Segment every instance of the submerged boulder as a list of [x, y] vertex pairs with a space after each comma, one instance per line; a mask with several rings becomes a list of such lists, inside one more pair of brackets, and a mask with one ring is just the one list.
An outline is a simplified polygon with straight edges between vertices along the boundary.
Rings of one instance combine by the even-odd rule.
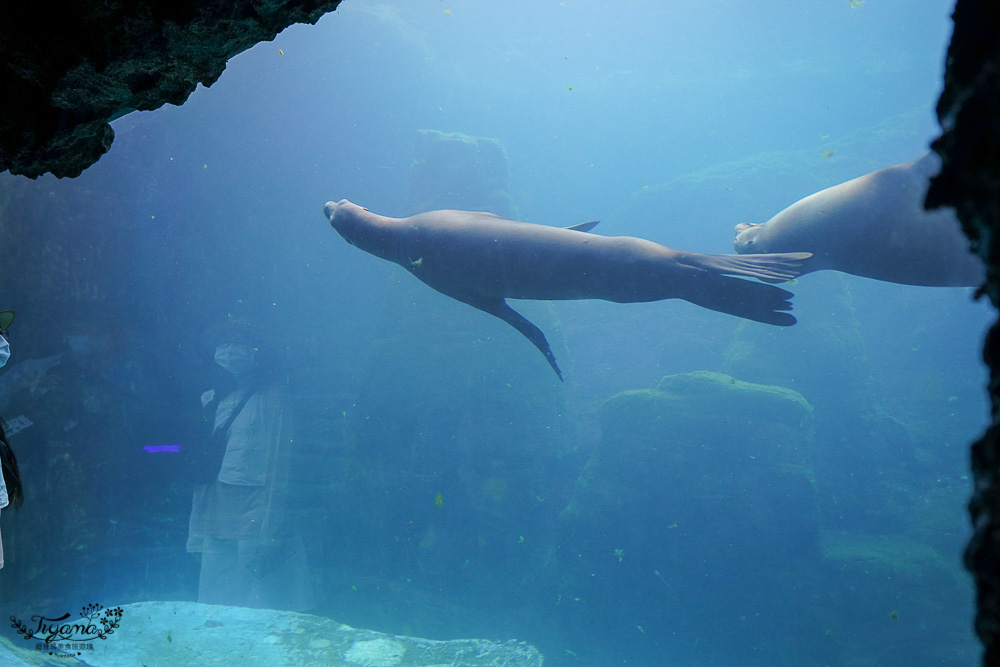
[[[602, 435], [599, 450], [593, 455], [579, 481], [575, 497], [563, 513], [565, 518], [637, 510], [652, 530], [679, 529], [684, 525], [712, 520], [731, 548], [735, 534], [748, 538], [744, 546], [762, 545], [755, 537], [765, 531], [771, 539], [789, 535], [791, 526], [799, 525], [805, 532], [794, 537], [797, 542], [814, 533], [818, 513], [812, 468], [812, 407], [800, 394], [787, 388], [745, 382], [721, 373], [702, 371], [664, 377], [655, 389], [627, 391], [606, 400], [601, 415]], [[774, 543], [762, 544], [764, 551], [773, 551]]]
[[[121, 606], [119, 626], [105, 638], [87, 642], [84, 648], [56, 649], [56, 657], [74, 657], [93, 667], [133, 667], [137, 665], [298, 665], [321, 664], [348, 667], [438, 667], [444, 665], [462, 665], [466, 667], [541, 667], [544, 658], [533, 646], [517, 641], [502, 642], [474, 639], [442, 641], [390, 635], [351, 627], [325, 618], [298, 613], [190, 603], [150, 601]], [[34, 650], [36, 639], [25, 642], [32, 650], [6, 643], [0, 647], [0, 657], [14, 661], [3, 664], [47, 665], [54, 663], [36, 660], [47, 653]]]
[[[621, 619], [617, 631], [636, 633], [636, 626], [675, 642], [697, 641], [697, 629], [710, 626], [727, 639], [728, 651], [759, 650], [760, 636], [774, 636], [775, 627], [787, 627], [790, 638], [802, 632], [795, 609], [804, 603], [810, 566], [818, 556], [820, 516], [813, 476], [812, 406], [798, 393], [785, 388], [745, 382], [724, 374], [701, 371], [664, 377], [655, 389], [623, 392], [605, 401], [600, 414], [601, 436], [561, 517], [560, 565], [564, 583], [562, 599], [583, 600], [602, 609], [601, 619]], [[573, 622], [584, 625], [593, 622], [581, 613]], [[724, 663], [724, 650], [711, 657]], [[791, 648], [772, 646], [777, 655]], [[734, 611], [754, 609], [753, 615]]]

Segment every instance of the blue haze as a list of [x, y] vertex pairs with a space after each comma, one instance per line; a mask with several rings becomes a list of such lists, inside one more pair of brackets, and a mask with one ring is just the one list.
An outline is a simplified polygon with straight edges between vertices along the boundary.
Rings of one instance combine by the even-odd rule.
[[[879, 168], [919, 158], [938, 131], [933, 111], [941, 83], [951, 1], [869, 0], [854, 8], [848, 0], [659, 2], [649, 0], [486, 3], [470, 0], [348, 1], [314, 26], [297, 26], [235, 58], [215, 86], [197, 91], [185, 105], [121, 117], [113, 150], [75, 181], [13, 179], [52, 216], [67, 208], [92, 220], [75, 238], [44, 241], [72, 248], [69, 266], [37, 266], [35, 271], [71, 285], [97, 259], [109, 294], [101, 321], [143, 343], [150, 390], [170, 399], [147, 408], [160, 422], [201, 391], [211, 371], [205, 330], [245, 304], [299, 350], [299, 363], [322, 370], [322, 383], [304, 388], [332, 393], [336, 412], [354, 409], [373, 365], [371, 342], [387, 334], [393, 292], [408, 276], [344, 243], [321, 216], [324, 202], [346, 198], [384, 215], [405, 215], [416, 131], [430, 129], [498, 139], [508, 154], [511, 198], [520, 219], [559, 226], [600, 218], [599, 234], [638, 236], [701, 253], [732, 253], [732, 228], [741, 221], [763, 221], [805, 195]], [[855, 602], [843, 580], [802, 582], [828, 597], [825, 620], [803, 632], [797, 611], [762, 591], [754, 608], [729, 608], [723, 582], [708, 582], [704, 606], [682, 609], [663, 595], [665, 582], [645, 571], [649, 590], [623, 592], [615, 603], [568, 609], [543, 551], [521, 561], [474, 551], [443, 554], [416, 544], [400, 553], [362, 544], [364, 529], [395, 538], [409, 511], [332, 491], [316, 531], [344, 530], [342, 553], [336, 535], [321, 535], [312, 561], [326, 614], [342, 622], [389, 632], [444, 638], [470, 635], [523, 639], [540, 647], [548, 665], [968, 665], [978, 653], [971, 631], [972, 586], [959, 567], [966, 529], [967, 445], [984, 425], [987, 410], [978, 347], [991, 313], [966, 290], [915, 288], [824, 274], [804, 277], [793, 287], [799, 319], [831, 317], [824, 304], [847, 293], [862, 343], [845, 359], [812, 347], [810, 328], [770, 332], [772, 364], [781, 364], [786, 349], [792, 385], [830, 415], [843, 408], [835, 379], [844, 367], [860, 368], [869, 377], [874, 410], [903, 426], [920, 464], [898, 469], [891, 455], [873, 455], [862, 430], [845, 414], [842, 432], [820, 434], [815, 445], [844, 494], [878, 499], [874, 476], [897, 489], [913, 507], [934, 506], [940, 520], [927, 539], [954, 571], [954, 587], [931, 591], [937, 611], [910, 614], [892, 597], [872, 608]], [[597, 424], [602, 402], [621, 391], [653, 388], [663, 375], [723, 369], [738, 321], [679, 302], [629, 305], [574, 301], [551, 306], [558, 328], [544, 326], [568, 374], [558, 386], [538, 352], [502, 323], [474, 313], [482, 355], [511, 354], [504, 362], [565, 403], [566, 449], [548, 469], [547, 504], [508, 502], [501, 521], [544, 539], [601, 436]], [[38, 597], [79, 603], [181, 597], [190, 592], [198, 570], [177, 565], [190, 587], [149, 584], [138, 593], [110, 574], [72, 592], [38, 591]], [[400, 442], [401, 462], [430, 476], [427, 511], [456, 466], [427, 434], [414, 434], [419, 453]], [[827, 528], [894, 534], [891, 513], [830, 504], [823, 519]], [[162, 566], [183, 559], [183, 513], [176, 514], [174, 542], [155, 553]], [[446, 365], [428, 376], [423, 392], [440, 394], [462, 371]], [[490, 519], [470, 509], [446, 528], [476, 535]], [[591, 537], [609, 557], [598, 577], [613, 589], [616, 543], [601, 543], [601, 525]], [[82, 312], [48, 313], [67, 322], [65, 336], [92, 333]], [[478, 558], [483, 562], [470, 580], [453, 581], [446, 565]], [[398, 369], [379, 368], [385, 376], [419, 374], [425, 361], [411, 354]], [[519, 587], [554, 592], [527, 612]], [[25, 286], [21, 318], [47, 309]], [[412, 579], [435, 595], [391, 594]], [[648, 535], [649, 561], [670, 536]], [[695, 576], [682, 562], [666, 575], [679, 581]], [[471, 398], [452, 407], [457, 415], [478, 409]], [[498, 448], [483, 432], [484, 459]], [[29, 357], [58, 353], [36, 343]], [[430, 349], [432, 359], [448, 359], [447, 349]], [[517, 471], [507, 470], [507, 485], [518, 487]], [[138, 572], [143, 558], [125, 559]]]

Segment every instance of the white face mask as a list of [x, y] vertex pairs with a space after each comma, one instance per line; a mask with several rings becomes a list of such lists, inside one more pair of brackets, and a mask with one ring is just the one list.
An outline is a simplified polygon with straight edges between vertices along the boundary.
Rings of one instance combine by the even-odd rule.
[[10, 356], [10, 351], [9, 342], [4, 338], [0, 336], [0, 367], [4, 366], [7, 362]]
[[254, 362], [255, 350], [251, 347], [247, 345], [237, 344], [225, 344], [217, 347], [214, 357], [216, 363], [226, 370], [235, 375], [241, 375], [251, 371], [254, 367]]

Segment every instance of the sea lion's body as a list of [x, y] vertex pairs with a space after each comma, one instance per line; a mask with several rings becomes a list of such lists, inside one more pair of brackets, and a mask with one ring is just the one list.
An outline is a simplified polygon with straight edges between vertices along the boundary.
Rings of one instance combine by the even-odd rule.
[[939, 170], [939, 159], [933, 152], [916, 161], [880, 170], [813, 194], [795, 203], [762, 224], [745, 223], [737, 226], [735, 248], [738, 253], [779, 253], [805, 251], [814, 255], [803, 263], [802, 273], [830, 269], [883, 281], [922, 286], [978, 286], [986, 276], [981, 260], [971, 252], [958, 220], [951, 209], [924, 210], [923, 204], [930, 178]]
[[509, 220], [487, 213], [461, 211], [433, 211], [405, 218], [391, 218], [374, 214], [344, 199], [338, 203], [329, 202], [324, 209], [333, 227], [350, 243], [370, 253], [399, 264], [433, 289], [494, 315], [513, 325], [542, 351], [558, 375], [559, 370], [542, 332], [506, 305], [505, 299], [601, 299], [618, 302], [643, 302], [679, 297], [701, 306], [776, 325], [793, 325], [796, 319], [788, 313], [790, 293], [774, 286], [728, 277], [735, 274], [777, 282], [795, 277], [804, 253], [772, 257], [713, 256], [674, 250], [649, 241], [630, 237], [605, 237], [585, 232], [592, 224], [569, 228], [558, 228]]

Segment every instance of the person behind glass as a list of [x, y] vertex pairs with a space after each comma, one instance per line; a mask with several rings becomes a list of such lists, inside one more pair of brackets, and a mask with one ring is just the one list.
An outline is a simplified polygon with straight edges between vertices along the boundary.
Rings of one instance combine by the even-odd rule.
[[213, 414], [213, 432], [228, 427], [221, 467], [210, 483], [195, 488], [189, 528], [188, 551], [201, 553], [198, 600], [202, 603], [302, 611], [313, 607], [308, 568], [292, 495], [291, 463], [292, 433], [292, 410], [277, 359], [268, 353], [250, 325], [239, 322], [229, 324], [215, 351], [215, 360], [235, 381], [235, 388], [228, 392], [205, 391], [201, 404]]
[[[2, 470], [0, 477], [0, 510], [11, 504], [18, 510], [23, 503], [23, 493], [17, 461], [13, 451], [8, 443], [3, 422], [0, 419], [0, 466]], [[5, 366], [10, 356], [9, 335], [8, 330], [15, 316], [14, 310], [2, 310], [0, 314], [0, 367]], [[2, 539], [0, 535], [0, 569], [4, 564]]]

